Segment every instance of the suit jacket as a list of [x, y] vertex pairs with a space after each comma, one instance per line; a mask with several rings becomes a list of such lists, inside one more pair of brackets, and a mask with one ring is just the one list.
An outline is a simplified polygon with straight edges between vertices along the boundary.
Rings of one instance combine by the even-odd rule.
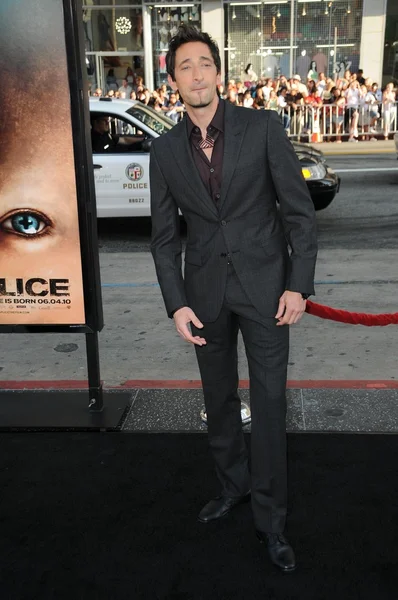
[[[215, 204], [204, 186], [194, 162], [184, 120], [152, 143], [150, 163], [152, 234], [151, 248], [162, 293], [169, 316], [179, 307], [189, 306], [203, 322], [217, 319], [224, 297], [227, 273], [227, 255], [230, 256], [239, 279], [255, 308], [265, 317], [275, 317], [280, 296], [286, 289], [303, 293], [314, 294], [314, 276], [317, 248], [315, 211], [294, 150], [275, 111], [258, 111], [225, 104], [224, 151], [220, 204]], [[179, 232], [179, 208], [187, 223], [184, 280], [182, 274], [182, 248]]]

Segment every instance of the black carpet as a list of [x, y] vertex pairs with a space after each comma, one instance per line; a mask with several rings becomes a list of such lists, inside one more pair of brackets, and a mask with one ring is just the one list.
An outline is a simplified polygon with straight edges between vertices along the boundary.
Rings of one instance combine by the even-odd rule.
[[397, 473], [398, 435], [289, 434], [290, 503], [288, 537], [295, 547], [299, 568], [292, 574], [280, 574], [266, 559], [264, 548], [255, 540], [249, 505], [241, 506], [219, 523], [204, 525], [195, 522], [198, 511], [218, 490], [205, 434], [51, 433], [2, 433], [0, 437], [1, 496], [0, 507], [0, 600], [50, 599], [87, 600], [105, 599], [118, 600], [152, 599], [189, 600], [368, 600], [396, 600], [398, 596], [398, 478]]

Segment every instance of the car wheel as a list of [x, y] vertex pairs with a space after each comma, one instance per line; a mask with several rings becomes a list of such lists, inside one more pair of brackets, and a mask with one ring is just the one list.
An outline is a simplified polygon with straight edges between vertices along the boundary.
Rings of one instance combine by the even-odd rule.
[[322, 210], [326, 208], [330, 205], [333, 200], [335, 196], [334, 192], [333, 194], [325, 194], [316, 198], [313, 198], [313, 203], [316, 211], [318, 211]]

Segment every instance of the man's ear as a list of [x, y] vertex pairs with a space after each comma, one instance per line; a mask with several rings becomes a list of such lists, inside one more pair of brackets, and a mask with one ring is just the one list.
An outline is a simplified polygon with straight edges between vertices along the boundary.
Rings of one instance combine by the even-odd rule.
[[170, 87], [171, 87], [174, 92], [176, 92], [178, 88], [176, 82], [174, 81], [173, 80], [169, 74], [168, 77], [168, 83]]

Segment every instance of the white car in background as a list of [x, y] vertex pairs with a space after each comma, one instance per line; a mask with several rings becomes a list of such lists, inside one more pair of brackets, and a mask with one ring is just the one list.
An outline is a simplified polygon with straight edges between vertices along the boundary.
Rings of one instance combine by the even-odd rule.
[[[130, 147], [126, 143], [106, 146], [106, 152], [93, 152], [93, 159], [97, 212], [97, 217], [149, 217], [150, 213], [149, 153], [151, 141], [171, 129], [176, 124], [171, 119], [138, 101], [120, 100], [105, 98], [90, 98], [90, 116], [105, 117], [110, 123], [110, 134], [122, 136], [125, 143], [131, 135], [132, 143], [139, 136], [143, 141]], [[339, 190], [340, 179], [326, 163], [322, 153], [308, 145], [293, 142], [293, 146], [300, 162], [305, 180], [316, 210], [323, 210], [330, 204]]]
[[152, 140], [171, 129], [175, 123], [161, 113], [156, 112], [138, 101], [118, 100], [103, 98], [90, 98], [90, 117], [102, 116], [110, 118], [110, 134], [119, 135], [125, 139], [132, 135], [132, 141], [138, 136], [143, 135], [143, 144], [135, 144], [131, 147], [119, 144], [114, 147], [109, 147], [106, 152], [99, 153], [93, 152], [93, 159], [97, 212], [98, 217], [150, 216], [149, 154], [150, 144]]

